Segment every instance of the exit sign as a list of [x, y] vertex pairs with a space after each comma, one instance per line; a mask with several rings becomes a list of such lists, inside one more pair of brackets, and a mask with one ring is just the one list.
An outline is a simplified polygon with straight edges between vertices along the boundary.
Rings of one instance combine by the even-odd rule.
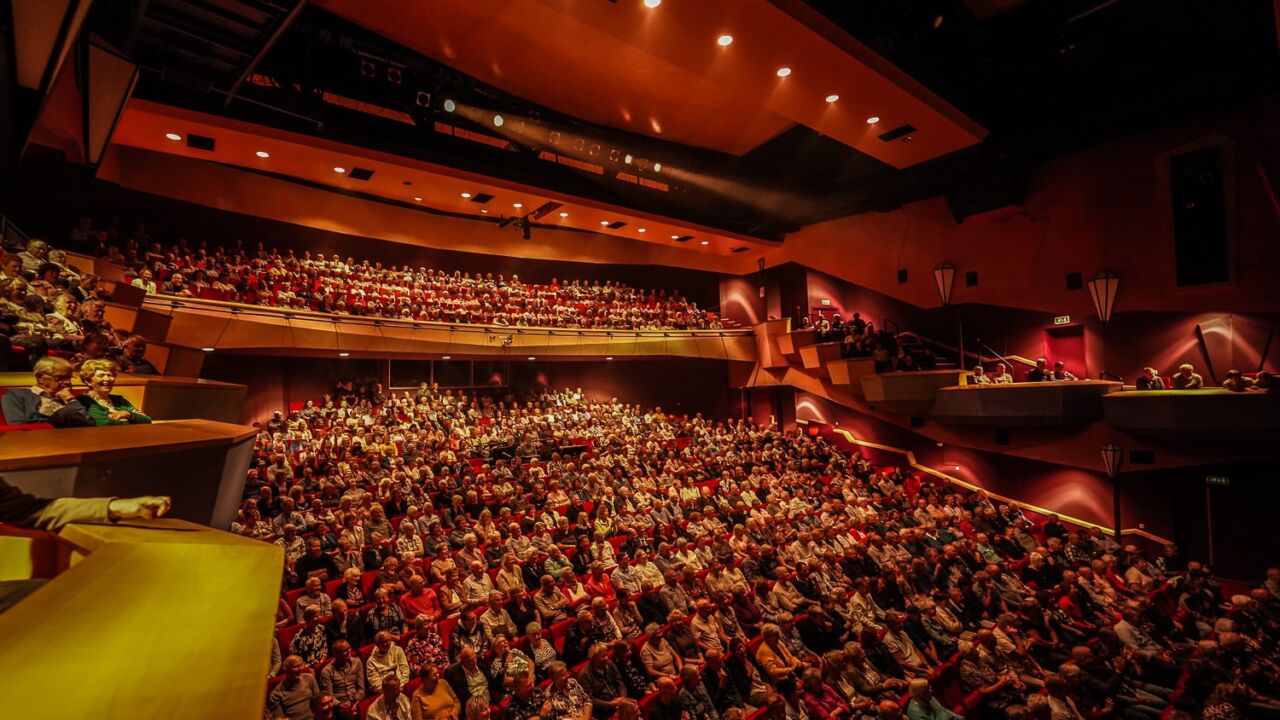
[[1230, 482], [1230, 477], [1225, 475], [1206, 475], [1205, 478], [1206, 484], [1212, 486], [1229, 486]]
[[831, 300], [826, 298], [822, 298], [820, 302], [822, 306], [831, 306]]
[[1069, 315], [1064, 315], [1060, 316], [1056, 316], [1053, 321], [1054, 325], [1065, 325], [1070, 323], [1071, 319]]

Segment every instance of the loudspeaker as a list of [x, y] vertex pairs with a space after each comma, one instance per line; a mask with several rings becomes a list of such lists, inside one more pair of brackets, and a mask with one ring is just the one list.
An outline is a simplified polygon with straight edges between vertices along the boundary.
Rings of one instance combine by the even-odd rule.
[[1081, 272], [1073, 272], [1066, 275], [1066, 289], [1069, 291], [1073, 291], [1082, 289], [1083, 284]]
[[1222, 147], [1214, 146], [1175, 155], [1170, 158], [1170, 173], [1173, 231], [1176, 262], [1176, 281], [1178, 286], [1193, 286], [1230, 281], [1226, 220], [1226, 201], [1223, 184]]
[[904, 268], [898, 270], [897, 275], [897, 281], [899, 284], [906, 283], [908, 278], [908, 270]]
[[973, 287], [978, 285], [978, 280], [979, 276], [977, 271], [967, 271], [965, 277], [966, 287]]

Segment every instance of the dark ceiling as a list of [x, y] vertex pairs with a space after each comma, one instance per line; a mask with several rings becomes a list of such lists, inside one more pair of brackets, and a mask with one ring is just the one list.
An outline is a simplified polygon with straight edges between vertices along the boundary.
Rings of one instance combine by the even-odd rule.
[[[778, 239], [801, 225], [854, 213], [890, 210], [915, 199], [946, 195], [957, 218], [1019, 202], [1027, 170], [1049, 157], [1170, 122], [1231, 107], [1275, 91], [1280, 74], [1272, 0], [806, 0], [813, 7], [991, 131], [987, 140], [975, 147], [900, 171], [803, 127], [795, 127], [739, 157], [597, 127], [507, 95], [297, 0], [98, 0], [93, 29], [144, 67], [139, 96], [441, 163], [767, 239]], [[433, 133], [445, 97], [479, 103], [660, 162], [667, 159], [715, 180], [728, 193], [677, 185], [660, 194], [536, 160], [537, 146], [512, 152]], [[323, 101], [325, 91], [410, 114], [416, 124], [399, 123]], [[361, 73], [361, 61], [370, 57], [403, 68], [399, 84], [372, 81]]]

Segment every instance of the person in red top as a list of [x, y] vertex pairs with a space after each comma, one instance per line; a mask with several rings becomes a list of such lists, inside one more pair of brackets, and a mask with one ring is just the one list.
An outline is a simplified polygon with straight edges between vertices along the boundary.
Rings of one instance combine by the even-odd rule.
[[604, 573], [602, 562], [592, 562], [589, 568], [589, 573], [584, 583], [588, 595], [593, 598], [599, 597], [611, 602], [616, 596], [616, 591], [610, 577]]
[[811, 720], [847, 720], [852, 717], [853, 709], [834, 688], [823, 682], [822, 673], [816, 668], [809, 668], [802, 675], [802, 696], [805, 707]]
[[426, 586], [426, 580], [420, 575], [413, 575], [409, 581], [409, 589], [401, 596], [399, 601], [405, 618], [412, 618], [422, 614], [432, 618], [439, 618], [442, 611], [435, 591]]

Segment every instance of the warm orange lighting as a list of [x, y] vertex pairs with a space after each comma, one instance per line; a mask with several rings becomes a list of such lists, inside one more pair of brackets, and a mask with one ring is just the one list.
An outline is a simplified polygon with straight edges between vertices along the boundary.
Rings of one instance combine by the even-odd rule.
[[569, 215], [569, 213], [567, 212], [562, 212], [558, 215], [563, 218], [567, 218]]
[[269, 158], [270, 154], [265, 151], [260, 150], [256, 152], [257, 157], [262, 158]]
[[344, 167], [336, 166], [332, 169], [336, 173], [342, 174], [346, 172], [346, 170]]
[[182, 139], [182, 136], [179, 134], [170, 132], [172, 133], [166, 133], [165, 137], [172, 141], [178, 141]]
[[648, 8], [653, 9], [659, 7], [661, 4], [662, 0], [644, 0], [644, 5]]
[[791, 68], [787, 67], [781, 67], [776, 71], [777, 77], [783, 78], [788, 77], [792, 72]]
[[645, 233], [647, 229], [643, 228], [639, 228], [638, 231], [640, 233]]
[[600, 225], [604, 226], [608, 226], [611, 222], [607, 220], [602, 220], [601, 222], [600, 220]]
[[717, 40], [718, 45], [725, 47], [729, 45], [733, 42], [733, 36], [726, 34], [722, 34], [724, 35], [719, 36]]
[[704, 246], [708, 246], [710, 243], [709, 241], [705, 240], [704, 240], [700, 242], [700, 245]]
[[824, 99], [828, 103], [834, 103], [838, 101], [840, 96], [837, 94], [830, 94]]
[[518, 202], [513, 204], [513, 207], [519, 209], [523, 207], [523, 204]]
[[420, 202], [422, 201], [422, 197], [420, 196], [415, 196], [414, 199], [415, 201]]

